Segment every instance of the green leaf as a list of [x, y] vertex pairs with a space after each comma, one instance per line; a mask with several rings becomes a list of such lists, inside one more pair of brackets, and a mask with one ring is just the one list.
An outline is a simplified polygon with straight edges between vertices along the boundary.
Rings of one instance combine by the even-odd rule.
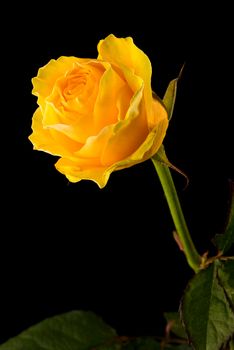
[[219, 250], [220, 251], [224, 254], [229, 250], [234, 243], [234, 182], [230, 182], [231, 192], [231, 200], [229, 213], [226, 228], [223, 234], [218, 234], [213, 238], [214, 243]]
[[150, 337], [141, 337], [131, 340], [128, 342], [123, 346], [123, 350], [161, 350], [161, 347], [159, 342], [154, 339]]
[[[105, 345], [101, 345], [94, 348], [88, 348], [88, 350], [120, 350], [122, 349], [122, 345], [118, 343], [112, 343], [114, 344]], [[79, 350], [78, 348], [77, 350]]]
[[167, 110], [168, 114], [168, 118], [170, 122], [170, 120], [173, 114], [176, 97], [177, 92], [177, 88], [178, 82], [181, 77], [184, 68], [184, 64], [181, 69], [178, 77], [170, 82], [164, 95], [163, 99], [163, 103]]
[[180, 319], [180, 316], [178, 312], [166, 312], [165, 314], [164, 312], [164, 317], [165, 317], [169, 325], [171, 332], [177, 336], [184, 339], [187, 339], [187, 335]]
[[104, 323], [101, 319], [91, 312], [77, 311], [73, 311], [47, 319], [23, 332], [19, 335], [9, 340], [0, 346], [0, 350], [92, 350], [96, 349], [101, 350], [117, 350], [121, 349], [120, 345], [114, 344], [116, 336], [116, 331]]
[[[230, 302], [231, 307], [233, 310], [234, 312], [234, 256], [232, 260], [232, 258], [230, 258], [222, 263], [222, 269], [221, 267], [218, 271], [218, 275], [220, 282], [224, 288], [225, 290], [226, 295]], [[234, 329], [233, 332], [234, 334]]]
[[219, 350], [228, 340], [234, 332], [234, 307], [232, 302], [233, 284], [233, 280], [230, 284], [231, 274], [233, 270], [233, 262], [227, 261], [223, 262], [216, 260], [205, 269], [196, 274], [189, 283], [182, 299], [180, 309], [183, 322], [185, 326], [188, 337], [196, 350]]
[[169, 345], [166, 347], [162, 349], [165, 350], [192, 350], [192, 347], [186, 344], [182, 344], [178, 345], [176, 344], [172, 344], [174, 345]]
[[228, 346], [230, 347], [226, 350], [234, 350], [234, 339], [233, 339], [229, 342]]
[[140, 337], [129, 341], [128, 343], [124, 345], [122, 349], [125, 350], [174, 350], [192, 350], [192, 349], [189, 345], [185, 344], [166, 344], [162, 346], [162, 344], [153, 338], [151, 337]]

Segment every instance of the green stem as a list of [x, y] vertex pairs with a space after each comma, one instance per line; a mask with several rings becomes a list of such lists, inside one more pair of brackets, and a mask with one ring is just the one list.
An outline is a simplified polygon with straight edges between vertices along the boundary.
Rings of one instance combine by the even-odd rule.
[[158, 161], [156, 159], [152, 158], [153, 163], [158, 174], [170, 211], [179, 239], [181, 243], [188, 263], [191, 268], [196, 272], [198, 272], [201, 262], [201, 258], [196, 249], [191, 238], [184, 216], [182, 210], [176, 190], [170, 171], [167, 165], [162, 164]]

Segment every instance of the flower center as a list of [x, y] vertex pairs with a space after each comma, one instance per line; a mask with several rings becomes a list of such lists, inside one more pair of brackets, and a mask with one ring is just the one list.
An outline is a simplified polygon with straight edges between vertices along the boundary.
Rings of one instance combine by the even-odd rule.
[[90, 70], [89, 69], [79, 68], [70, 73], [67, 77], [67, 81], [63, 91], [64, 95], [67, 101], [68, 100], [73, 99], [81, 95], [84, 90], [88, 80], [90, 74]]

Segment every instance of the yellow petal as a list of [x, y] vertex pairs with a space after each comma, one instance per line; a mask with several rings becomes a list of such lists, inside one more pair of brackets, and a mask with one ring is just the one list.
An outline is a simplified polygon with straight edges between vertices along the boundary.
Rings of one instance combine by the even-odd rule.
[[98, 59], [106, 61], [121, 67], [123, 65], [131, 69], [133, 73], [141, 77], [145, 82], [150, 81], [151, 77], [151, 64], [149, 59], [146, 54], [135, 45], [131, 37], [123, 38], [118, 38], [111, 34], [104, 39], [99, 41], [98, 46]]
[[[154, 126], [147, 136], [144, 142], [140, 146], [133, 154], [128, 157], [127, 161], [134, 162], [138, 163], [146, 160], [152, 157], [158, 150], [162, 144], [165, 137], [169, 122], [168, 121], [168, 116], [166, 110], [162, 104], [155, 100], [153, 100], [153, 109], [155, 122]], [[121, 166], [124, 166], [124, 162]]]
[[58, 161], [55, 165], [56, 169], [67, 177], [70, 182], [78, 182], [82, 180], [91, 180], [98, 184], [99, 187], [102, 188], [105, 186], [109, 178], [110, 174], [110, 172], [106, 172], [106, 168], [96, 164], [92, 161], [92, 165], [86, 166], [79, 160], [77, 160], [77, 162], [64, 158], [62, 158], [58, 160]]
[[115, 65], [121, 68], [124, 66], [131, 70], [131, 72], [143, 79], [145, 88], [144, 92], [144, 96], [146, 105], [147, 113], [149, 108], [149, 112], [150, 114], [152, 99], [151, 82], [151, 78], [152, 70], [150, 61], [146, 54], [135, 45], [131, 37], [123, 38], [117, 38], [112, 34], [102, 40], [98, 44], [98, 59], [104, 60], [110, 62]]
[[158, 123], [147, 136], [146, 140], [145, 140], [139, 148], [129, 157], [130, 160], [140, 162], [150, 158], [157, 152], [160, 147], [161, 146], [166, 134], [166, 132], [168, 125], [168, 120], [166, 119], [161, 119]]
[[47, 128], [51, 130], [55, 130], [65, 135], [72, 140], [77, 142], [83, 145], [86, 141], [89, 136], [95, 134], [92, 120], [90, 119], [85, 116], [77, 116], [78, 122], [73, 124], [66, 124], [60, 123], [51, 125], [47, 127]]
[[73, 64], [78, 61], [82, 60], [74, 57], [65, 57], [63, 56], [56, 60], [53, 59], [49, 61], [50, 62], [38, 70], [37, 76], [32, 79], [33, 88], [32, 93], [36, 96], [38, 96], [38, 104], [44, 107], [44, 99], [50, 95], [57, 79], [62, 76], [66, 74], [69, 70], [73, 68]]
[[144, 106], [144, 101], [142, 100], [143, 92], [143, 84], [141, 89], [135, 94], [131, 101], [129, 109], [124, 120], [118, 122], [113, 130], [113, 135], [109, 140], [102, 154], [101, 161], [103, 165], [109, 165], [117, 162], [128, 157], [130, 155], [140, 146], [145, 139], [148, 133], [148, 128], [147, 124], [145, 111]]
[[43, 151], [54, 155], [61, 156], [73, 157], [73, 153], [80, 149], [81, 144], [73, 141], [64, 135], [54, 130], [49, 130], [44, 128], [42, 122], [42, 115], [40, 107], [35, 111], [32, 121], [32, 128], [33, 132], [29, 137], [29, 139], [32, 143], [34, 145], [34, 149]]
[[108, 141], [112, 135], [114, 126], [110, 125], [102, 129], [97, 136], [92, 136], [88, 137], [84, 146], [75, 154], [79, 157], [91, 158], [95, 158], [100, 157], [102, 153], [104, 148], [105, 148]]
[[150, 132], [145, 140], [135, 152], [125, 159], [118, 162], [109, 167], [108, 170], [110, 173], [114, 171], [124, 169], [130, 167], [134, 165], [142, 162], [150, 158], [157, 152], [161, 145], [165, 136], [168, 124], [168, 122], [166, 119], [162, 119], [154, 129]]
[[117, 103], [116, 103], [118, 111], [118, 121], [126, 118], [126, 115], [129, 108], [130, 107], [131, 99], [133, 96], [132, 90], [130, 88], [126, 83], [119, 92], [117, 99]]
[[[95, 100], [96, 102], [99, 86], [99, 82], [102, 76], [106, 69], [104, 63], [96, 60], [92, 60], [82, 64], [76, 63], [75, 68], [62, 78], [57, 80], [56, 84], [59, 96], [59, 101], [63, 106], [66, 110], [70, 110], [78, 112], [80, 111], [83, 114], [89, 114], [93, 111]], [[54, 101], [56, 99], [56, 95], [54, 96], [55, 87], [52, 92], [50, 99]]]
[[102, 189], [107, 183], [110, 176], [112, 172], [133, 166], [135, 164], [139, 163], [148, 159], [154, 154], [155, 154], [161, 145], [163, 140], [164, 139], [168, 124], [168, 120], [163, 117], [155, 127], [148, 135], [145, 140], [135, 152], [125, 159], [118, 162], [109, 166], [101, 166], [99, 158], [83, 158], [85, 159], [80, 158], [72, 160], [64, 158], [59, 159], [55, 165], [57, 170], [66, 176], [70, 182], [77, 182], [83, 180], [90, 180], [95, 182]]
[[46, 101], [43, 114], [43, 123], [45, 127], [47, 126], [51, 126], [55, 124], [61, 124], [63, 123], [64, 115], [63, 111], [56, 108], [54, 104], [52, 102], [48, 102]]
[[[122, 90], [126, 86], [126, 82], [115, 72], [111, 66], [110, 66], [103, 75], [100, 81], [98, 94], [96, 102], [94, 108], [94, 123], [97, 131], [105, 126], [110, 124], [117, 123], [119, 115], [118, 100], [119, 96]], [[130, 102], [129, 96], [131, 92], [129, 94], [129, 87], [125, 96], [121, 95], [121, 98], [125, 100], [128, 99], [128, 100], [125, 104]], [[120, 119], [124, 119], [125, 115], [120, 117]]]
[[[166, 119], [164, 120], [168, 121], [168, 114], [166, 109], [162, 103], [157, 99], [153, 99], [152, 102], [152, 112], [148, 119], [148, 123], [149, 127], [150, 130], [156, 126], [160, 121]], [[168, 126], [168, 123], [167, 124]]]
[[[98, 113], [100, 108], [104, 106], [102, 103], [102, 97], [106, 99], [104, 102], [107, 102], [107, 98], [103, 89], [100, 93], [101, 96], [97, 97], [99, 89], [99, 81], [103, 74], [107, 65], [99, 62], [96, 60], [88, 61], [82, 64], [82, 65], [76, 62], [75, 67], [67, 75], [57, 79], [50, 95], [44, 101], [44, 105], [43, 122], [44, 126], [58, 131], [63, 133], [75, 141], [85, 143], [87, 138], [91, 135], [96, 135], [105, 123], [105, 115], [110, 116], [112, 111], [104, 110], [100, 116]], [[79, 91], [78, 95], [74, 94], [70, 96], [70, 89], [76, 90], [80, 86], [76, 86], [76, 82], [83, 79], [85, 82], [85, 87]], [[96, 114], [96, 122], [94, 121], [93, 112], [95, 102], [97, 107]], [[114, 104], [113, 101], [108, 103], [111, 109]], [[102, 105], [98, 110], [99, 103]], [[111, 68], [109, 64], [107, 68]], [[115, 87], [117, 83], [115, 79]]]

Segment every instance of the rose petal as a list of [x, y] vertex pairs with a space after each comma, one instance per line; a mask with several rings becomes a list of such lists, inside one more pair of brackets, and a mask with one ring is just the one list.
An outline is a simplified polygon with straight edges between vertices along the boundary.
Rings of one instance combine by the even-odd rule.
[[71, 139], [72, 140], [84, 145], [87, 139], [90, 135], [91, 134], [95, 134], [93, 126], [92, 120], [91, 120], [85, 116], [79, 116], [78, 120], [76, 124], [70, 124], [72, 125], [64, 124], [60, 123], [51, 125], [47, 127], [50, 130], [55, 130], [65, 135]]
[[158, 124], [148, 135], [145, 140], [136, 151], [127, 158], [116, 163], [110, 166], [101, 166], [99, 162], [99, 158], [81, 159], [81, 158], [73, 161], [69, 159], [61, 158], [55, 165], [57, 170], [64, 174], [70, 182], [77, 182], [83, 180], [91, 180], [98, 184], [100, 188], [104, 188], [112, 172], [126, 168], [150, 158], [151, 156], [155, 154], [161, 145], [167, 129], [168, 123], [167, 119], [162, 118]]
[[29, 140], [34, 144], [34, 149], [39, 150], [55, 155], [60, 156], [73, 157], [73, 153], [80, 149], [82, 145], [70, 139], [66, 136], [54, 130], [48, 130], [43, 128], [42, 119], [42, 115], [40, 107], [35, 111], [32, 121], [32, 127], [33, 133], [29, 136]]
[[116, 163], [107, 170], [111, 172], [112, 172], [116, 170], [120, 170], [134, 165], [135, 164], [142, 162], [152, 157], [158, 150], [161, 145], [163, 140], [165, 136], [168, 125], [168, 121], [166, 119], [162, 119], [157, 125], [147, 136], [145, 140], [135, 152], [125, 159], [120, 161]]
[[149, 130], [153, 129], [161, 120], [165, 120], [165, 121], [168, 126], [168, 114], [166, 109], [162, 103], [158, 100], [157, 99], [153, 99], [152, 102], [152, 112], [148, 119]]
[[103, 128], [97, 136], [92, 136], [88, 137], [85, 144], [76, 154], [79, 157], [93, 158], [100, 157], [108, 141], [113, 133], [113, 129], [114, 127], [115, 126], [111, 125], [104, 128]]
[[113, 130], [113, 135], [112, 135], [103, 151], [101, 158], [102, 165], [109, 165], [117, 162], [128, 157], [130, 155], [138, 148], [145, 139], [148, 133], [148, 129], [144, 107], [144, 101], [142, 100], [143, 90], [143, 83], [141, 88], [134, 96], [131, 101], [130, 106], [127, 112], [126, 117], [124, 120], [118, 122], [115, 126]]
[[95, 163], [92, 158], [92, 165], [87, 165], [71, 161], [71, 160], [64, 158], [62, 158], [58, 160], [58, 161], [55, 165], [56, 169], [66, 176], [70, 182], [78, 182], [82, 180], [91, 180], [97, 183], [100, 188], [103, 188], [106, 184], [109, 178], [110, 174], [110, 173], [106, 172], [106, 168], [99, 165]]
[[[121, 119], [125, 117], [125, 115], [119, 116], [120, 111], [124, 113], [124, 108], [120, 108], [120, 103], [129, 106], [130, 100], [132, 94], [130, 89], [126, 87], [126, 82], [115, 72], [111, 66], [110, 66], [103, 75], [100, 81], [98, 94], [96, 102], [94, 108], [94, 123], [97, 131], [105, 126], [111, 124], [118, 122], [118, 117]], [[119, 97], [120, 93], [123, 101], [119, 102]], [[121, 93], [125, 87], [125, 95], [121, 94]]]
[[69, 70], [73, 68], [73, 64], [80, 61], [84, 62], [88, 59], [81, 59], [74, 57], [66, 57], [62, 56], [56, 60], [53, 59], [49, 61], [50, 62], [38, 70], [37, 77], [32, 78], [33, 89], [31, 93], [38, 97], [38, 104], [44, 107], [44, 99], [51, 93], [55, 83], [58, 78], [65, 75]]
[[124, 66], [131, 70], [133, 74], [137, 75], [143, 79], [145, 88], [144, 95], [146, 105], [147, 113], [151, 113], [152, 94], [151, 85], [151, 78], [152, 70], [150, 61], [146, 54], [135, 45], [131, 37], [123, 38], [117, 38], [112, 34], [103, 39], [98, 44], [98, 58], [109, 62], [120, 67]]
[[[97, 100], [96, 123], [93, 119], [93, 109], [97, 96], [99, 88], [99, 81], [105, 71], [106, 67], [110, 68], [110, 64], [105, 64], [96, 60], [91, 61], [89, 60], [82, 65], [76, 62], [76, 67], [71, 70], [67, 76], [57, 79], [54, 87], [49, 97], [45, 98], [45, 104], [43, 118], [43, 122], [44, 126], [58, 131], [65, 134], [70, 138], [80, 143], [85, 143], [87, 138], [91, 135], [95, 135], [99, 132], [103, 125], [99, 125], [101, 119], [106, 115], [111, 115], [111, 111], [105, 111], [100, 116], [98, 109], [98, 102], [102, 103], [102, 99], [99, 95]], [[81, 79], [84, 72], [88, 72], [87, 83], [84, 89], [75, 101], [76, 96], [73, 96], [70, 101], [66, 101], [63, 93], [63, 89], [67, 81], [68, 85], [71, 77], [74, 79], [74, 75], [78, 75], [81, 74]], [[81, 72], [78, 70], [82, 68]], [[116, 79], [122, 80], [117, 77]], [[90, 86], [90, 85], [92, 85], [92, 90]], [[74, 108], [75, 105], [78, 108]], [[105, 97], [105, 102], [107, 101]]]

